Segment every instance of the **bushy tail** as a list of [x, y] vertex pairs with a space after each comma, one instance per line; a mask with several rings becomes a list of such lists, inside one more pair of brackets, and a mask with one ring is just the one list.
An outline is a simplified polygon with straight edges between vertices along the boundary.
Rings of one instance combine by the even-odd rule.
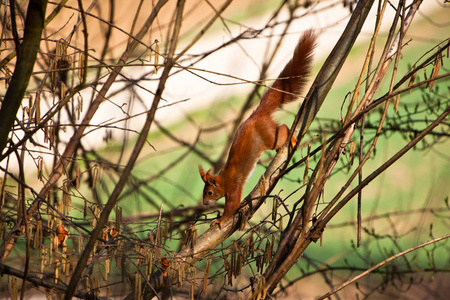
[[311, 70], [313, 51], [316, 45], [316, 40], [317, 36], [314, 34], [313, 30], [309, 30], [301, 36], [296, 47], [292, 58], [283, 69], [278, 78], [273, 84], [271, 88], [265, 93], [261, 100], [260, 104], [257, 109], [260, 113], [267, 114], [271, 114], [277, 110], [283, 104], [299, 99], [299, 95], [307, 81], [307, 78]]

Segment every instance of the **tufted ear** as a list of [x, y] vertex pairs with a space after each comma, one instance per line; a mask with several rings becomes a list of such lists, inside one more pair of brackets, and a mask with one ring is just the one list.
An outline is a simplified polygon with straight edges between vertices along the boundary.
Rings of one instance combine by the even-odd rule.
[[203, 181], [206, 183], [208, 179], [208, 176], [210, 176], [210, 173], [211, 169], [210, 169], [205, 173], [204, 169], [203, 169], [200, 164], [198, 167], [200, 175]]

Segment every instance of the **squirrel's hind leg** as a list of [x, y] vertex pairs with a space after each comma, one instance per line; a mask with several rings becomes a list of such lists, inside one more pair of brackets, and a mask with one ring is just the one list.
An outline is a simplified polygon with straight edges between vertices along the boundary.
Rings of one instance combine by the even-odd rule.
[[[284, 124], [283, 125], [279, 125], [276, 130], [275, 140], [273, 149], [276, 150], [277, 150], [283, 146], [287, 141], [289, 135], [289, 131], [288, 127]], [[291, 146], [293, 142], [297, 142], [296, 141], [296, 140], [294, 137], [295, 141], [293, 141], [291, 138]]]

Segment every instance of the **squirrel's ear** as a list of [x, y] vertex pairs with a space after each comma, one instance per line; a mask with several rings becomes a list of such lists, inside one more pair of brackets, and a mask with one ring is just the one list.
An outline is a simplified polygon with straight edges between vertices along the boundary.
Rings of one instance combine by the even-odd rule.
[[200, 164], [198, 167], [200, 175], [203, 181], [206, 183], [206, 175], [202, 167], [201, 166]]
[[215, 186], [213, 187], [217, 187], [215, 178], [213, 177], [208, 177], [208, 182], [209, 184]]

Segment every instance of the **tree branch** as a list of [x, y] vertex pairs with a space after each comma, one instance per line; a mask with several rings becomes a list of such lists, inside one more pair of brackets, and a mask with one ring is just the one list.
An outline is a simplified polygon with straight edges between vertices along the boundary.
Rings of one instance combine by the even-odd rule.
[[16, 45], [16, 49], [21, 49], [17, 54], [17, 62], [9, 86], [7, 90], [0, 109], [0, 120], [2, 120], [0, 127], [0, 155], [6, 147], [9, 134], [26, 90], [33, 70], [39, 48], [43, 27], [44, 29], [45, 14], [47, 3], [45, 0], [30, 0], [28, 5], [27, 14], [24, 31], [23, 41], [20, 45]]

